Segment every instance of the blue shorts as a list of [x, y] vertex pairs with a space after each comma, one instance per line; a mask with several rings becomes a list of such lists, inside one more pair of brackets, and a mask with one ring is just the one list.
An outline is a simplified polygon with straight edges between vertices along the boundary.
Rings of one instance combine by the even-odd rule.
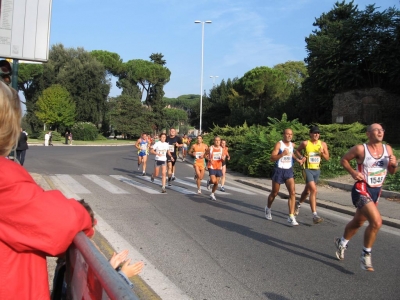
[[320, 169], [304, 169], [303, 172], [303, 176], [307, 184], [308, 183], [314, 181], [316, 183], [318, 182], [320, 174]]
[[223, 176], [222, 171], [223, 170], [217, 169], [218, 170], [214, 169], [209, 169], [209, 175], [212, 176], [221, 177]]
[[275, 167], [272, 178], [271, 177], [272, 181], [273, 181], [279, 184], [283, 184], [284, 183], [288, 180], [294, 178], [293, 168], [286, 169]]
[[379, 200], [382, 188], [380, 187], [370, 187], [363, 181], [359, 181], [354, 184], [354, 185], [351, 192], [352, 202], [355, 207], [359, 209], [360, 209], [368, 203], [373, 201], [376, 205]]
[[148, 151], [139, 151], [138, 154], [138, 156], [143, 157], [148, 155], [147, 152]]

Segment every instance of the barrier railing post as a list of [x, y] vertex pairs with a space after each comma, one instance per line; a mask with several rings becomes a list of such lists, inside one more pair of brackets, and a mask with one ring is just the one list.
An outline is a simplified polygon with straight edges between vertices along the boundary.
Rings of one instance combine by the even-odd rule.
[[95, 246], [86, 236], [82, 231], [75, 236], [72, 244], [67, 251], [67, 261], [65, 279], [67, 283], [67, 299], [83, 299], [87, 300], [92, 299], [127, 299], [138, 300], [138, 298], [126, 283], [122, 279], [118, 273], [114, 270], [106, 259]]

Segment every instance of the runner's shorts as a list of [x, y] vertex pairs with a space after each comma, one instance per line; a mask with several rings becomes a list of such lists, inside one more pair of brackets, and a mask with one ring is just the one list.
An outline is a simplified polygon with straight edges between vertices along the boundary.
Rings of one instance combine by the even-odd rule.
[[138, 156], [143, 157], [148, 155], [147, 151], [143, 150], [145, 151], [140, 151], [138, 152]]
[[172, 155], [173, 160], [174, 158], [173, 162], [169, 156], [167, 156], [167, 160], [168, 164], [170, 161], [172, 164], [172, 166], [174, 166], [176, 162], [177, 158], [177, 156], [176, 155]]
[[293, 168], [285, 169], [276, 167], [274, 170], [273, 175], [271, 179], [275, 182], [279, 184], [283, 184], [284, 183], [289, 179], [294, 178]]
[[221, 177], [223, 176], [222, 172], [223, 171], [219, 169], [217, 170], [213, 169], [209, 169], [209, 175], [212, 176]]
[[304, 169], [303, 172], [303, 176], [306, 182], [307, 183], [312, 182], [312, 181], [316, 183], [318, 182], [320, 174], [320, 169]]
[[359, 209], [361, 209], [363, 206], [372, 201], [373, 202], [377, 205], [381, 192], [382, 187], [369, 187], [366, 182], [362, 181], [359, 181], [354, 184], [351, 194], [352, 198], [352, 202], [355, 207]]
[[160, 161], [156, 160], [155, 163], [155, 167], [165, 166], [166, 165], [166, 161]]

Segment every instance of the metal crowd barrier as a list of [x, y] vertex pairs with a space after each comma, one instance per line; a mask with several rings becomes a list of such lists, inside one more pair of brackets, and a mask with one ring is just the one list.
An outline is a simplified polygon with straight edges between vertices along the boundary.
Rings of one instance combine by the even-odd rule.
[[67, 251], [65, 277], [65, 281], [67, 286], [66, 299], [88, 300], [107, 299], [125, 299], [140, 300], [130, 288], [126, 282], [124, 282], [120, 275], [111, 266], [104, 256], [86, 236], [82, 231], [75, 236], [72, 244]]

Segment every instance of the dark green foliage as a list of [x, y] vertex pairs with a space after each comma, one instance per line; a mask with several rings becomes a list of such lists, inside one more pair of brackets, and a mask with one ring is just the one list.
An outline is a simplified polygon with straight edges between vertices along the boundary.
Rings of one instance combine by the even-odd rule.
[[88, 122], [78, 122], [72, 126], [71, 131], [73, 139], [74, 140], [88, 141], [92, 141], [96, 140], [99, 134], [97, 127], [92, 123]]
[[[232, 127], [228, 126], [223, 127], [215, 126], [211, 133], [203, 137], [206, 144], [212, 144], [214, 136], [218, 135], [222, 138], [227, 140], [227, 144], [230, 150], [231, 159], [228, 163], [228, 167], [236, 171], [253, 176], [270, 177], [275, 163], [270, 161], [270, 155], [276, 143], [282, 139], [283, 130], [290, 127], [293, 131], [293, 142], [298, 146], [304, 140], [309, 140], [309, 126], [302, 125], [297, 119], [290, 121], [284, 113], [281, 120], [274, 118], [268, 118], [268, 126], [255, 125], [249, 126], [245, 123], [243, 126]], [[323, 160], [321, 167], [321, 178], [327, 178], [332, 177], [347, 173], [340, 164], [341, 157], [354, 145], [366, 142], [365, 126], [358, 123], [348, 125], [341, 125], [337, 124], [329, 125], [319, 125], [321, 132], [321, 139], [327, 143], [331, 158], [328, 162]], [[302, 181], [302, 167], [297, 163], [295, 163], [295, 171], [296, 181]]]

